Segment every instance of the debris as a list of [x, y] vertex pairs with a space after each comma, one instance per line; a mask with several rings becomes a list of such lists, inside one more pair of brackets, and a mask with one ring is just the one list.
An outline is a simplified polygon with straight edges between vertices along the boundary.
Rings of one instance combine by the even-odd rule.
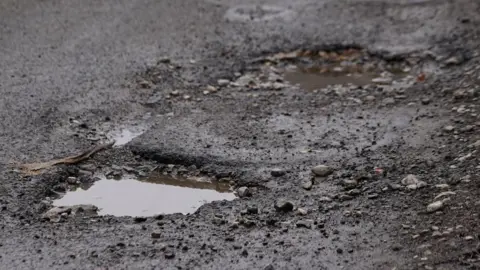
[[60, 164], [73, 164], [78, 163], [85, 160], [89, 158], [94, 154], [98, 152], [109, 148], [113, 146], [115, 142], [109, 142], [111, 143], [101, 144], [93, 147], [82, 153], [77, 155], [59, 159], [57, 159], [45, 162], [25, 164], [13, 165], [21, 169], [23, 173], [30, 174], [37, 174], [42, 170], [47, 169], [53, 166]]

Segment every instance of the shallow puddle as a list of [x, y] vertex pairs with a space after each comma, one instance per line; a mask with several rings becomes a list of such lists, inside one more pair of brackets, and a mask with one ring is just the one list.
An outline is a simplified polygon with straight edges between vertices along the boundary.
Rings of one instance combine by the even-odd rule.
[[104, 178], [96, 182], [87, 190], [79, 189], [69, 192], [63, 197], [54, 201], [54, 206], [70, 206], [82, 204], [92, 204], [98, 207], [100, 215], [128, 216], [152, 216], [158, 214], [166, 214], [181, 213], [185, 214], [194, 212], [202, 205], [213, 201], [226, 200], [232, 200], [237, 197], [230, 190], [229, 184], [223, 183], [202, 181], [183, 178], [175, 178], [158, 174], [143, 180], [132, 179], [112, 180]]
[[308, 72], [299, 70], [295, 70], [284, 73], [285, 80], [293, 84], [297, 84], [303, 89], [308, 90], [312, 90], [321, 89], [327, 87], [331, 85], [342, 85], [351, 84], [359, 86], [362, 86], [373, 83], [371, 81], [377, 77], [372, 74], [361, 73], [352, 73], [354, 74], [339, 72], [338, 73], [332, 72], [321, 73], [319, 72]]

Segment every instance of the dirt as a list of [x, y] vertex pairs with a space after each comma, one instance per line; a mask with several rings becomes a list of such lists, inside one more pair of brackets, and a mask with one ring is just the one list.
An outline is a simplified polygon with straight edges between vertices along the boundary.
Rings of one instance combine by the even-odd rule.
[[[307, 269], [480, 269], [478, 149], [479, 64], [477, 2], [464, 0], [453, 3], [448, 1], [383, 2], [377, 1], [274, 2], [257, 7], [236, 1], [194, 1], [188, 7], [182, 1], [170, 4], [136, 1], [121, 4], [73, 3], [61, 8], [46, 1], [33, 8], [22, 2], [6, 3], [0, 14], [4, 39], [0, 40], [7, 52], [0, 62], [2, 83], [0, 180], [0, 264], [7, 269], [146, 269]], [[120, 142], [78, 164], [57, 165], [39, 175], [28, 176], [9, 169], [8, 161], [28, 163], [64, 156], [115, 138]], [[19, 34], [14, 15], [19, 15], [33, 28]], [[205, 191], [223, 195], [200, 205], [197, 198]], [[112, 198], [108, 205], [89, 206], [97, 196]], [[44, 20], [57, 12], [72, 23]], [[57, 207], [67, 201], [74, 194], [79, 197], [74, 206]], [[53, 25], [65, 35], [61, 37], [44, 30]], [[362, 82], [347, 80], [353, 73], [364, 74]], [[329, 81], [332, 72], [342, 72], [339, 83]], [[316, 75], [307, 86], [302, 76]], [[139, 215], [146, 207], [134, 202], [156, 206]], [[34, 42], [22, 43], [26, 37], [35, 37]], [[92, 18], [92, 29], [84, 20]], [[86, 195], [98, 190], [101, 195]]]

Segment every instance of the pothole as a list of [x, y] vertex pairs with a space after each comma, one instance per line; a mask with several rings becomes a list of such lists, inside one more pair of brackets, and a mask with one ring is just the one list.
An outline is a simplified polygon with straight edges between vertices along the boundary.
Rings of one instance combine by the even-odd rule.
[[306, 90], [313, 90], [325, 88], [334, 85], [346, 85], [363, 86], [371, 84], [376, 85], [389, 85], [402, 82], [406, 79], [411, 80], [413, 76], [410, 76], [412, 69], [411, 65], [403, 61], [386, 61], [370, 55], [363, 50], [353, 49], [345, 49], [347, 50], [325, 51], [299, 51], [288, 53], [283, 53], [277, 54], [269, 58], [283, 73], [284, 79], [292, 84], [297, 85]]
[[93, 205], [99, 208], [99, 215], [128, 216], [151, 216], [159, 214], [169, 214], [178, 213], [187, 214], [195, 212], [202, 205], [213, 201], [232, 200], [236, 198], [232, 191], [229, 183], [204, 179], [200, 177], [189, 177], [164, 175], [160, 173], [154, 173], [147, 177], [138, 179], [133, 177], [124, 177], [119, 180], [109, 179], [102, 177], [86, 190], [79, 188], [73, 191], [67, 192], [63, 197], [58, 199], [53, 202], [53, 206], [58, 206]]

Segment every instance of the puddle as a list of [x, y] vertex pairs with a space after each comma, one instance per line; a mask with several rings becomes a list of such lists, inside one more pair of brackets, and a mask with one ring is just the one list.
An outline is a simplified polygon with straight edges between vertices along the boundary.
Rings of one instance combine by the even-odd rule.
[[237, 197], [230, 191], [230, 187], [228, 183], [210, 182], [202, 181], [177, 177], [179, 178], [157, 174], [142, 180], [127, 178], [120, 180], [114, 180], [103, 178], [95, 183], [88, 190], [79, 189], [69, 192], [61, 198], [54, 201], [54, 206], [72, 206], [82, 204], [92, 204], [98, 207], [100, 215], [128, 216], [152, 216], [158, 214], [166, 214], [181, 213], [186, 214], [195, 212], [202, 205], [213, 201], [226, 200], [232, 200]]
[[322, 73], [306, 72], [298, 70], [286, 72], [284, 75], [285, 80], [290, 82], [292, 84], [297, 84], [302, 88], [306, 90], [312, 90], [321, 89], [327, 87], [331, 85], [342, 85], [351, 84], [359, 86], [363, 86], [372, 83], [372, 79], [377, 78], [372, 74], [364, 74], [334, 73], [330, 72], [326, 73]]
[[297, 85], [306, 90], [313, 90], [325, 88], [334, 85], [347, 85], [349, 84], [357, 86], [363, 86], [371, 84], [382, 85], [390, 85], [393, 81], [401, 79], [407, 75], [407, 73], [401, 72], [386, 72], [382, 73], [368, 72], [350, 72], [347, 70], [335, 71], [335, 69], [327, 71], [319, 69], [295, 69], [284, 72], [284, 79], [292, 84]]

